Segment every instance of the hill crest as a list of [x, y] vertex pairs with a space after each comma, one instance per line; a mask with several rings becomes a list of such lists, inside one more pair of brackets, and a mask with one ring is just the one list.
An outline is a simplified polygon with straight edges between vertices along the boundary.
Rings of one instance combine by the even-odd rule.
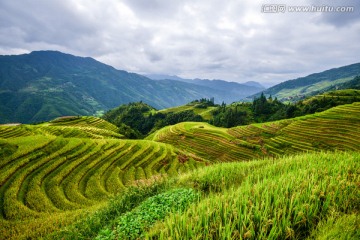
[[[263, 93], [268, 96], [271, 95], [278, 98], [280, 100], [298, 100], [302, 98], [316, 94], [338, 84], [342, 84], [353, 80], [355, 77], [360, 75], [360, 63], [353, 64], [331, 69], [322, 72], [311, 74], [307, 76], [294, 79], [283, 82], [267, 89]], [[255, 96], [259, 96], [259, 93], [249, 97], [249, 98], [253, 98]]]

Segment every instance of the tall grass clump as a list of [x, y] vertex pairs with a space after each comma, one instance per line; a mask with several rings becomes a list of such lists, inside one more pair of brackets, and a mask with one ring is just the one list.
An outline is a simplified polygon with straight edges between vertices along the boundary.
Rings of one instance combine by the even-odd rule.
[[344, 214], [334, 213], [334, 214], [320, 222], [315, 230], [310, 235], [309, 239], [323, 240], [336, 239], [360, 239], [360, 216], [354, 213], [352, 214]]
[[[256, 168], [259, 162], [240, 163], [244, 170], [239, 170], [238, 181], [235, 171], [222, 165], [205, 168], [184, 177], [183, 184], [204, 190], [204, 183], [214, 183], [208, 188], [210, 192], [198, 205], [192, 205], [185, 213], [169, 215], [163, 223], [158, 224], [147, 233], [147, 239], [303, 239], [309, 236], [316, 228], [319, 222], [325, 221], [330, 216], [346, 214], [358, 214], [359, 207], [360, 153], [334, 152], [336, 153], [314, 153], [282, 158], [275, 161], [265, 160], [262, 168]], [[219, 192], [220, 186], [224, 186], [223, 191]], [[245, 168], [253, 168], [250, 172]], [[227, 177], [228, 171], [232, 177]], [[212, 178], [216, 181], [207, 181]]]

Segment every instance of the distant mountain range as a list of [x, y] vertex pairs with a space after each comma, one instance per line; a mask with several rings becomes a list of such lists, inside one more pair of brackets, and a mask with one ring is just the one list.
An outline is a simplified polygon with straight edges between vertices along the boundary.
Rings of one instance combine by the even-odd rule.
[[189, 82], [169, 80], [155, 81], [141, 75], [119, 70], [88, 57], [79, 57], [55, 51], [36, 51], [28, 54], [5, 56], [0, 56], [0, 123], [17, 122], [27, 123], [43, 121], [47, 121], [60, 116], [73, 115], [93, 115], [98, 112], [105, 111], [125, 103], [143, 101], [159, 109], [181, 105], [196, 99], [214, 97], [216, 102], [229, 102], [238, 101], [247, 96], [263, 90], [258, 87], [229, 83], [229, 86], [236, 86], [235, 90], [230, 88], [225, 83], [224, 87], [218, 87], [218, 82], [209, 82], [209, 84], [199, 84]]
[[[276, 97], [280, 100], [285, 101], [295, 101], [303, 98], [308, 96], [312, 96], [319, 93], [330, 90], [352, 88], [356, 88], [359, 84], [359, 78], [355, 78], [356, 76], [360, 76], [360, 63], [357, 63], [345, 66], [324, 71], [319, 73], [315, 73], [308, 76], [286, 81], [274, 86], [267, 89], [263, 91], [265, 95]], [[252, 96], [248, 97], [248, 99], [252, 99], [252, 98], [260, 95], [260, 93]]]
[[[185, 79], [175, 76], [157, 75], [157, 79], [163, 79], [156, 82], [147, 77], [137, 74], [119, 70], [88, 57], [78, 57], [56, 51], [36, 51], [28, 54], [5, 56], [0, 56], [0, 123], [18, 122], [27, 123], [47, 121], [60, 116], [73, 115], [94, 115], [126, 103], [142, 101], [158, 109], [162, 109], [182, 105], [197, 99], [214, 97], [217, 103], [225, 102], [229, 103], [241, 100], [249, 96], [249, 100], [258, 95], [253, 95], [262, 91], [267, 95], [272, 95], [277, 97], [281, 100], [298, 99], [302, 97], [316, 93], [322, 90], [337, 87], [353, 80], [355, 76], [360, 75], [360, 63], [334, 69], [281, 83], [266, 90], [256, 82], [238, 83], [219, 80]], [[351, 84], [356, 84], [358, 80]]]
[[212, 87], [218, 89], [219, 86], [222, 89], [227, 91], [233, 87], [237, 88], [241, 91], [240, 89], [244, 88], [244, 86], [248, 86], [258, 88], [264, 91], [265, 87], [259, 83], [255, 81], [250, 81], [243, 83], [231, 82], [223, 80], [217, 79], [212, 80], [206, 79], [198, 79], [200, 78], [192, 79], [186, 79], [179, 77], [175, 75], [153, 74], [147, 74], [145, 76], [153, 80], [172, 80], [179, 81], [196, 84], [198, 85]]

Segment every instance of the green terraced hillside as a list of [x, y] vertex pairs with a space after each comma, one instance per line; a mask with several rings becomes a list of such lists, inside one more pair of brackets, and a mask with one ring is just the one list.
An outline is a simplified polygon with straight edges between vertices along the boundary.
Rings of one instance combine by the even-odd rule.
[[163, 128], [148, 137], [147, 139], [151, 139], [156, 141], [168, 143], [178, 148], [214, 162], [235, 161], [249, 160], [261, 156], [261, 152], [259, 148], [238, 139], [228, 133], [228, 129], [215, 127], [207, 123], [189, 122], [185, 122]]
[[210, 120], [212, 117], [212, 113], [210, 113], [218, 107], [215, 107], [211, 106], [204, 108], [200, 108], [196, 107], [196, 104], [192, 103], [190, 103], [188, 104], [176, 107], [164, 109], [165, 110], [160, 110], [157, 112], [164, 113], [175, 113], [191, 110], [196, 114], [201, 116], [204, 120]]
[[123, 136], [114, 132], [117, 128], [113, 125], [101, 119], [90, 117], [68, 117], [37, 125], [1, 126], [0, 131], [0, 239], [16, 239], [45, 234], [71, 222], [86, 211], [94, 211], [100, 207], [112, 197], [123, 192], [128, 186], [140, 184], [170, 175], [175, 175], [205, 165], [200, 158], [192, 157], [170, 145], [146, 140], [133, 140], [115, 139]]
[[34, 125], [16, 125], [8, 124], [0, 125], [0, 138], [11, 138], [18, 137], [39, 135], [50, 136], [72, 137], [81, 138], [94, 138], [98, 139], [109, 138], [124, 138], [124, 136], [119, 133], [119, 129], [114, 125], [102, 119], [95, 117], [85, 117], [70, 116], [66, 117], [58, 118], [52, 121], [40, 124]]
[[303, 101], [304, 104], [306, 104], [315, 100], [328, 99], [333, 99], [337, 101], [346, 102], [346, 101], [359, 102], [360, 100], [360, 90], [352, 89], [346, 89], [344, 90], [338, 90], [326, 92], [309, 98]]
[[237, 127], [228, 129], [215, 127], [205, 123], [181, 123], [163, 128], [148, 137], [149, 139], [174, 145], [178, 148], [189, 152], [215, 162], [229, 161], [250, 160], [257, 157], [274, 156], [299, 152], [321, 150], [332, 150], [336, 149], [347, 150], [360, 150], [360, 103], [354, 103], [352, 104], [339, 106], [320, 113], [287, 120]]
[[[360, 150], [360, 102], [332, 108], [324, 112], [288, 120], [230, 128], [218, 128], [206, 123], [185, 122], [166, 127], [152, 134], [145, 140], [128, 140], [118, 133], [117, 127], [101, 119], [93, 117], [67, 117], [36, 125], [0, 126], [0, 236], [4, 239], [16, 239], [39, 238], [81, 219], [86, 214], [92, 214], [105, 208], [113, 196], [121, 196], [132, 186], [149, 186], [159, 179], [163, 179], [167, 176], [176, 176], [214, 163], [225, 162], [236, 162], [269, 157], [275, 157], [302, 152], [324, 150]], [[206, 183], [203, 187], [201, 179], [195, 179], [194, 186], [207, 188], [216, 183]]]

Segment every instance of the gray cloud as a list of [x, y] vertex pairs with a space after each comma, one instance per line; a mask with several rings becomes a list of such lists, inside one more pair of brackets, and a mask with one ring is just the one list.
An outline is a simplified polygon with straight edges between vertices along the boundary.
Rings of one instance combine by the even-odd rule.
[[330, 1], [320, 0], [311, 0], [312, 5], [317, 6], [324, 6], [333, 7], [334, 9], [339, 7], [341, 11], [347, 11], [346, 8], [348, 7], [352, 8], [350, 12], [322, 12], [318, 20], [323, 23], [327, 24], [332, 25], [337, 28], [342, 27], [347, 27], [353, 24], [360, 24], [360, 1], [356, 0], [334, 0]]
[[[359, 16], [360, 4], [354, 0], [333, 0], [330, 4], [355, 6], [355, 13], [289, 13], [273, 14], [260, 12], [262, 5], [270, 2], [266, 0], [227, 1], [215, 0], [175, 0], [171, 1], [163, 0], [114, 0], [92, 1], [80, 0], [76, 1], [66, 0], [1, 0], [0, 5], [0, 54], [17, 54], [43, 49], [54, 49], [82, 56], [90, 56], [117, 68], [146, 74], [153, 73], [176, 75], [189, 78], [223, 79], [242, 82], [253, 80], [264, 82], [277, 82], [344, 65], [359, 62], [358, 54], [360, 47], [357, 43], [360, 39], [360, 27]], [[304, 5], [325, 4], [330, 2], [320, 0], [304, 0], [300, 3]], [[275, 3], [294, 4], [292, 0], [280, 0]]]

